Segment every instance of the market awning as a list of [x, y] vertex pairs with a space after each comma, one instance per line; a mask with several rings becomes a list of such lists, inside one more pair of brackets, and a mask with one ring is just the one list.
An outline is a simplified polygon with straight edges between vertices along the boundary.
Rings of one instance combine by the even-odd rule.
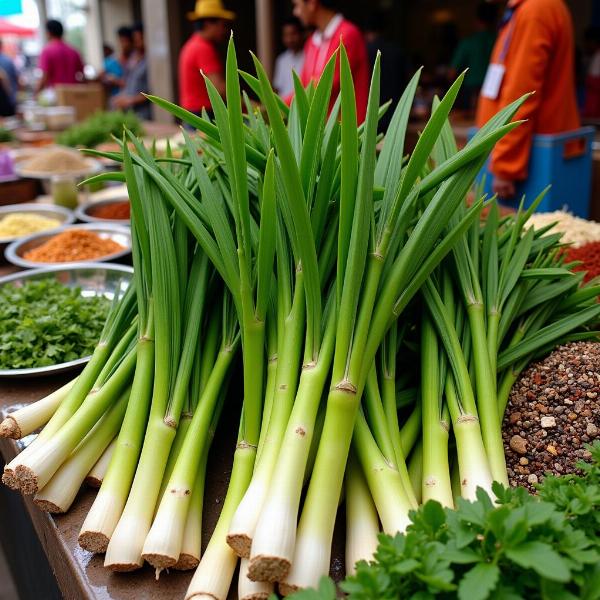
[[4, 19], [0, 19], [0, 36], [9, 35], [20, 37], [32, 37], [36, 35], [36, 30], [31, 28], [27, 28], [16, 25]]

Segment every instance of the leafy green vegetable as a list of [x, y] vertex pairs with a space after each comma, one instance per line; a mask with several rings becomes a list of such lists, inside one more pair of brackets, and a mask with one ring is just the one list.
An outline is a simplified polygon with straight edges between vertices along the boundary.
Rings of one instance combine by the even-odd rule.
[[0, 289], [0, 369], [30, 368], [48, 366], [77, 359], [91, 354], [102, 331], [110, 306], [110, 300], [101, 296], [83, 297], [79, 288], [69, 288], [54, 279], [28, 280], [23, 286], [7, 285]]
[[14, 140], [14, 136], [12, 132], [9, 130], [2, 127], [0, 127], [0, 142], [9, 142]]
[[[458, 499], [458, 510], [444, 509], [438, 502], [430, 501], [411, 514], [412, 523], [405, 534], [381, 535], [374, 562], [359, 562], [355, 574], [340, 585], [350, 598], [359, 600], [384, 599], [428, 600], [435, 597], [464, 600], [576, 599], [595, 600], [600, 599], [600, 442], [591, 448], [592, 463], [580, 462], [578, 466], [584, 474], [559, 477], [548, 475], [538, 489], [538, 496], [532, 496], [523, 488], [508, 489], [494, 483], [495, 503], [479, 488], [476, 503]], [[324, 578], [317, 590], [306, 590], [291, 597], [301, 600], [335, 600], [336, 592], [332, 582]]]
[[131, 112], [113, 111], [108, 112], [98, 112], [83, 121], [68, 128], [57, 137], [57, 142], [62, 145], [75, 147], [80, 146], [88, 148], [93, 148], [104, 142], [110, 141], [113, 135], [120, 139], [123, 134], [123, 128], [130, 130], [134, 135], [138, 136], [143, 134], [141, 122], [135, 114]]

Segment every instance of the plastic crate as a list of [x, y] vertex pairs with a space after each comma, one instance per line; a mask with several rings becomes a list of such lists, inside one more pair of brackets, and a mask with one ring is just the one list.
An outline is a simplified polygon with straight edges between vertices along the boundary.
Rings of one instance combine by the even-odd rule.
[[[538, 212], [546, 212], [563, 209], [583, 218], [589, 217], [592, 174], [592, 147], [595, 131], [594, 127], [586, 127], [559, 134], [539, 134], [534, 136], [530, 156], [528, 180], [518, 183], [515, 200], [501, 200], [504, 205], [516, 207], [524, 194], [525, 206], [529, 206], [544, 188], [551, 184], [551, 187], [538, 207]], [[493, 175], [489, 172], [487, 162], [476, 179], [479, 183], [485, 175], [484, 191], [491, 196]], [[468, 138], [472, 138], [477, 129], [470, 128]]]

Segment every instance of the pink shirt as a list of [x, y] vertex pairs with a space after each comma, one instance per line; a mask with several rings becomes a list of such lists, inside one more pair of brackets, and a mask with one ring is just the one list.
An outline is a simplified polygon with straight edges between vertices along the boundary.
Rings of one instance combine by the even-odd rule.
[[83, 63], [80, 54], [73, 48], [61, 40], [51, 40], [42, 51], [39, 61], [39, 67], [46, 73], [48, 87], [52, 87], [58, 84], [71, 84], [80, 82], [83, 71]]

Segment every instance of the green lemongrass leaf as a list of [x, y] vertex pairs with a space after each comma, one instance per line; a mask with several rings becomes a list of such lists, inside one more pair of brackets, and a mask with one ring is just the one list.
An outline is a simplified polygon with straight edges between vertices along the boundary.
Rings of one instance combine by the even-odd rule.
[[526, 233], [517, 244], [509, 261], [506, 254], [501, 267], [499, 279], [500, 307], [503, 305], [522, 274], [530, 253], [531, 246], [533, 241], [533, 231], [529, 228]]
[[321, 147], [326, 117], [330, 99], [337, 53], [337, 51], [329, 60], [317, 85], [314, 96], [309, 108], [304, 134], [302, 152], [300, 162], [300, 172], [305, 196], [310, 204], [313, 193], [313, 189], [321, 156], [320, 152], [314, 150]]
[[236, 53], [232, 35], [229, 41], [226, 62], [226, 78], [227, 106], [229, 126], [229, 133], [231, 144], [231, 171], [229, 178], [234, 177], [235, 186], [233, 186], [232, 193], [236, 201], [239, 213], [241, 238], [238, 242], [245, 254], [247, 262], [252, 260], [252, 253], [250, 231], [250, 214], [245, 145], [243, 134], [243, 123], [241, 96]]
[[505, 123], [481, 136], [474, 143], [473, 140], [462, 149], [439, 165], [430, 173], [423, 178], [419, 185], [421, 194], [425, 194], [461, 168], [484, 153], [489, 153], [497, 141], [505, 135], [520, 125], [523, 121], [516, 121], [511, 123]]
[[322, 160], [323, 162], [324, 160], [326, 150], [330, 141], [330, 137], [333, 131], [335, 125], [339, 125], [339, 115], [341, 104], [341, 97], [339, 93], [332, 105], [324, 130], [323, 143], [321, 150]]
[[293, 215], [294, 227], [297, 232], [296, 239], [298, 246], [298, 252], [303, 271], [307, 303], [307, 323], [308, 337], [316, 341], [320, 336], [322, 308], [317, 256], [313, 234], [305, 198], [303, 193], [299, 171], [296, 165], [290, 141], [285, 128], [281, 114], [277, 106], [276, 96], [272, 89], [265, 71], [254, 54], [253, 59], [258, 76], [262, 93], [262, 98], [269, 117], [276, 149], [281, 168], [282, 179], [288, 199], [290, 211]]
[[340, 47], [340, 85], [341, 107], [341, 179], [340, 192], [337, 273], [337, 303], [339, 308], [343, 291], [344, 279], [351, 238], [352, 226], [357, 194], [358, 166], [358, 143], [356, 107], [356, 102], [351, 70], [346, 51], [342, 43]]
[[600, 304], [596, 304], [571, 315], [566, 316], [544, 327], [532, 335], [527, 337], [522, 343], [513, 348], [510, 348], [500, 353], [498, 360], [498, 370], [502, 370], [525, 356], [534, 352], [540, 348], [549, 344], [574, 330], [586, 324], [594, 322], [600, 315]]
[[498, 299], [498, 219], [499, 213], [496, 200], [494, 198], [490, 203], [490, 207], [483, 233], [482, 246], [482, 281], [484, 298], [488, 313], [497, 309]]
[[600, 285], [586, 285], [586, 286], [578, 290], [563, 300], [557, 308], [557, 312], [567, 312], [577, 306], [590, 300], [596, 300], [600, 295]]
[[80, 182], [77, 186], [95, 185], [93, 184], [108, 182], [125, 182], [126, 180], [125, 175], [121, 172], [108, 172], [89, 177]]
[[326, 220], [330, 202], [333, 197], [332, 189], [337, 165], [335, 160], [340, 131], [340, 124], [336, 122], [329, 136], [329, 139], [322, 162], [316, 189], [315, 198], [311, 210], [311, 222], [315, 240], [317, 244], [321, 239], [325, 228], [327, 224]]
[[[375, 184], [384, 187], [383, 210], [380, 220], [380, 224], [385, 223], [385, 217], [398, 191], [402, 166], [402, 159], [407, 127], [414, 98], [422, 69], [419, 69], [413, 76], [404, 91], [395, 109], [386, 133], [381, 151], [378, 158], [375, 173]], [[376, 235], [381, 236], [381, 230]]]
[[223, 268], [227, 273], [226, 281], [232, 286], [239, 288], [240, 282], [236, 245], [229, 222], [226, 215], [222, 198], [211, 181], [201, 158], [197, 153], [191, 151], [193, 143], [188, 134], [184, 130], [184, 138], [192, 159], [192, 168], [196, 177], [212, 232], [218, 246], [222, 262]]
[[[240, 75], [248, 85], [256, 96], [264, 102], [262, 98], [262, 91], [259, 79], [255, 77], [251, 74], [243, 70], [239, 70]], [[287, 118], [289, 111], [289, 107], [284, 100], [279, 96], [275, 94], [275, 100], [278, 107], [285, 117]]]
[[525, 279], [552, 279], [569, 277], [573, 277], [575, 275], [571, 270], [563, 268], [552, 268], [549, 267], [545, 268], [532, 268], [521, 270], [520, 278]]
[[81, 151], [84, 154], [95, 157], [108, 159], [112, 160], [116, 162], [122, 162], [122, 154], [118, 152], [101, 151], [94, 149], [88, 148]]
[[288, 134], [294, 153], [296, 164], [299, 165], [302, 148], [302, 126], [300, 122], [299, 108], [297, 102], [292, 102], [290, 109], [287, 126]]
[[583, 273], [572, 273], [572, 277], [566, 278], [566, 277], [559, 281], [548, 284], [540, 284], [528, 292], [515, 316], [518, 317], [537, 306], [564, 294], [570, 290], [577, 288], [583, 280]]
[[[339, 301], [338, 324], [334, 368], [334, 372], [340, 374], [346, 367], [346, 360], [352, 352], [352, 341], [359, 304], [359, 300], [369, 247], [370, 228], [373, 211], [373, 181], [375, 166], [377, 126], [377, 111], [379, 104], [380, 66], [380, 54], [378, 53], [375, 61], [369, 94], [365, 124], [365, 132], [361, 151], [356, 198], [348, 223], [351, 227], [347, 250], [342, 250], [342, 256], [347, 255], [347, 264], [339, 265], [340, 256], [338, 252], [338, 269], [336, 277], [343, 277], [342, 293]], [[344, 95], [351, 101], [350, 113], [353, 118], [355, 109], [353, 87], [346, 91], [345, 86], [352, 86], [350, 67], [345, 50], [342, 45], [340, 59], [342, 77], [341, 81], [342, 105], [344, 110]], [[342, 219], [344, 215], [340, 206], [340, 223], [338, 236], [342, 235]], [[342, 113], [342, 133], [347, 116]]]
[[[301, 134], [304, 135], [304, 133], [308, 119], [309, 109], [309, 100], [307, 90], [303, 86], [298, 74], [294, 71], [292, 71], [294, 94], [291, 105], [290, 112], [294, 107], [297, 111]], [[309, 88], [312, 87], [312, 83], [309, 83]]]
[[275, 252], [275, 229], [277, 225], [273, 150], [268, 157], [265, 173], [262, 198], [257, 261], [256, 318], [262, 321], [266, 318], [273, 272], [273, 263]]
[[173, 235], [179, 280], [180, 297], [184, 298], [185, 292], [187, 287], [188, 275], [189, 250], [188, 237], [188, 230], [186, 225], [178, 216], [176, 212], [172, 216], [173, 224]]
[[472, 205], [461, 219], [448, 233], [439, 244], [436, 245], [429, 254], [421, 263], [417, 271], [402, 291], [394, 305], [392, 313], [398, 317], [436, 267], [447, 255], [453, 248], [457, 242], [465, 233], [474, 221], [478, 218], [483, 206], [483, 199]]
[[[403, 176], [401, 184], [388, 213], [384, 229], [392, 230], [403, 203], [422, 171], [443, 126], [453, 105], [465, 75], [463, 72], [456, 80], [450, 88], [427, 123], [411, 155]], [[378, 244], [387, 244], [381, 239]]]
[[530, 218], [544, 198], [550, 189], [552, 185], [547, 185], [538, 195], [527, 209], [523, 213], [519, 215], [522, 223], [526, 223], [529, 218]]
[[[453, 131], [448, 119], [446, 119], [443, 125], [432, 149], [431, 155], [436, 167], [456, 154], [458, 149]], [[440, 103], [440, 100], [438, 96], [434, 95], [432, 106], [432, 112], [436, 111]]]

